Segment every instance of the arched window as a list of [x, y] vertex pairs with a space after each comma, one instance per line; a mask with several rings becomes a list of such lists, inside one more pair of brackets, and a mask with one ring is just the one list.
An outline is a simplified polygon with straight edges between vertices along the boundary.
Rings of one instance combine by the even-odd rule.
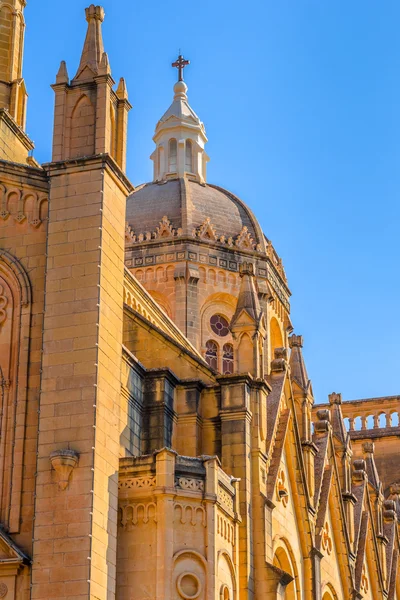
[[157, 174], [158, 178], [160, 176], [161, 168], [161, 150], [160, 145], [157, 149], [157, 161], [156, 166], [157, 170]]
[[216, 370], [218, 369], [218, 346], [214, 341], [210, 340], [206, 342], [206, 352], [205, 357], [206, 361], [210, 367]]
[[169, 167], [168, 169], [170, 173], [176, 172], [177, 168], [177, 140], [173, 138], [169, 140], [169, 152], [168, 163]]
[[185, 171], [190, 173], [193, 172], [193, 148], [192, 141], [188, 139], [187, 141], [186, 139], [185, 156]]
[[233, 372], [233, 345], [228, 343], [223, 346], [223, 374], [232, 374]]

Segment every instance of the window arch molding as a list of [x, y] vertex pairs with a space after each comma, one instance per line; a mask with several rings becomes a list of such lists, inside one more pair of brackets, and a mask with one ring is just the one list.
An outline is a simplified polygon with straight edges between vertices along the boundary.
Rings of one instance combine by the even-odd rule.
[[287, 586], [285, 598], [288, 600], [299, 600], [301, 597], [298, 569], [292, 548], [288, 541], [284, 538], [278, 537], [273, 541], [273, 565], [288, 573], [293, 577], [293, 581]]
[[213, 369], [217, 371], [219, 366], [220, 358], [220, 348], [218, 343], [215, 340], [211, 339], [206, 342], [205, 359], [208, 365]]
[[[32, 298], [31, 285], [27, 274], [17, 259], [5, 250], [0, 250], [0, 290], [2, 313], [2, 321], [0, 327], [1, 343], [10, 348], [10, 352], [6, 356], [2, 356], [0, 365], [2, 382], [1, 388], [3, 405], [3, 418], [1, 423], [0, 438], [0, 488], [1, 492], [0, 518], [4, 526], [12, 533], [17, 533], [20, 529], [20, 519], [22, 499], [22, 470], [18, 468], [19, 462], [15, 456], [24, 456], [24, 439], [16, 436], [17, 410], [22, 419], [18, 421], [18, 427], [25, 427], [27, 410], [29, 363], [29, 345], [23, 342], [30, 337]], [[12, 453], [6, 451], [4, 440], [8, 440], [7, 446], [12, 449]], [[6, 480], [9, 484], [5, 485]]]
[[193, 173], [193, 143], [191, 139], [186, 139], [185, 146], [185, 171], [191, 173]]
[[175, 173], [177, 170], [178, 152], [178, 148], [177, 139], [175, 138], [170, 138], [168, 142], [168, 172], [171, 173]]

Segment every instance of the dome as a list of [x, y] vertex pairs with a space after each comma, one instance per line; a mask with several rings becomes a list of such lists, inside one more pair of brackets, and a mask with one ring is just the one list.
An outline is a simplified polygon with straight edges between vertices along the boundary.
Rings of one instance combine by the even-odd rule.
[[[138, 241], [173, 236], [191, 236], [250, 251], [266, 252], [266, 242], [260, 226], [249, 208], [238, 198], [228, 191], [212, 184], [201, 184], [185, 177], [165, 181], [148, 183], [138, 187], [128, 199], [126, 219], [132, 238]], [[160, 234], [160, 224], [163, 229]]]

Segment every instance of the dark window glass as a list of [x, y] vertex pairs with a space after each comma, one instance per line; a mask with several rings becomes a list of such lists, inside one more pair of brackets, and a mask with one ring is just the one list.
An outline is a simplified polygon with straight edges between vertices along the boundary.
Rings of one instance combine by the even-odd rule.
[[217, 335], [221, 337], [228, 335], [229, 331], [229, 324], [226, 318], [220, 315], [213, 315], [210, 320], [210, 325], [213, 332]]
[[218, 347], [216, 343], [212, 341], [208, 341], [206, 344], [206, 351], [205, 358], [210, 367], [216, 370], [218, 369]]
[[223, 347], [223, 374], [232, 374], [233, 372], [233, 348], [232, 344], [225, 344]]

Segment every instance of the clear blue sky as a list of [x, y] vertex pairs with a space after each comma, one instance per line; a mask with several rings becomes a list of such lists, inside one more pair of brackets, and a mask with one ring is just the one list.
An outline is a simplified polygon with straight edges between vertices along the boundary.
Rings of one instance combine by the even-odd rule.
[[[190, 103], [205, 123], [209, 140], [207, 151], [211, 158], [207, 179], [238, 194], [256, 213], [264, 230], [283, 259], [292, 293], [292, 319], [296, 333], [304, 335], [304, 352], [317, 401], [324, 401], [331, 391], [342, 392], [344, 399], [400, 394], [399, 309], [400, 290], [399, 245], [400, 200], [400, 5], [398, 1], [354, 0], [278, 0], [204, 0], [200, 3], [156, 0], [149, 2], [105, 0], [104, 40], [115, 79], [126, 77], [131, 101], [128, 174], [135, 184], [151, 179], [152, 135], [156, 122], [171, 102], [175, 71], [169, 67], [180, 47], [192, 64], [186, 71]], [[50, 160], [54, 92], [48, 86], [54, 82], [61, 58], [66, 60], [71, 78], [75, 74], [85, 33], [84, 0], [63, 2], [29, 0], [26, 10], [27, 29], [24, 74], [30, 95], [27, 130], [36, 143], [35, 157], [40, 161]]]

